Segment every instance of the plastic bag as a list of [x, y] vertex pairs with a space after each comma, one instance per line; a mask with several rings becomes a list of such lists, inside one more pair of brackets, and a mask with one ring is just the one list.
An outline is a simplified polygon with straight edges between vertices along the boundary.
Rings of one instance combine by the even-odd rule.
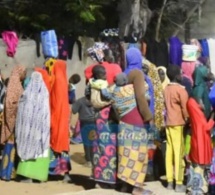
[[50, 57], [57, 58], [58, 56], [58, 45], [57, 38], [56, 34], [54, 30], [48, 30], [50, 31], [45, 31], [41, 32], [41, 38], [43, 53], [45, 57]]

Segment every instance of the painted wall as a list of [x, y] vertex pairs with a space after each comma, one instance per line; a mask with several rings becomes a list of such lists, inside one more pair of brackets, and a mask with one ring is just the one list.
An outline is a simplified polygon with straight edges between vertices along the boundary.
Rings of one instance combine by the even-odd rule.
[[[6, 51], [7, 48], [3, 41], [0, 38], [0, 68], [4, 77], [9, 77], [11, 71], [15, 65], [23, 65], [27, 68], [29, 76], [32, 72], [35, 66], [39, 66], [40, 67], [43, 65], [44, 59], [42, 55], [39, 59], [36, 55], [36, 45], [34, 41], [33, 40], [23, 41], [19, 41], [19, 42], [15, 56], [12, 58], [7, 56]], [[89, 65], [93, 63], [91, 59], [86, 55], [86, 49], [91, 46], [93, 45], [94, 41], [90, 38], [83, 38], [82, 42], [83, 52], [83, 58], [81, 62], [79, 59], [78, 52], [78, 48], [76, 44], [75, 45], [73, 51], [73, 56], [72, 60], [68, 60], [67, 63], [67, 71], [68, 79], [72, 74], [77, 73], [82, 77], [82, 81], [77, 85], [77, 97], [79, 97], [83, 96], [85, 87], [84, 69]]]

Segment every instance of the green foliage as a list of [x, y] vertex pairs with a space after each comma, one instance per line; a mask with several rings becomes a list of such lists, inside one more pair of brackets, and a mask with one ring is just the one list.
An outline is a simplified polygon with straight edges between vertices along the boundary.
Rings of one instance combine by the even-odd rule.
[[0, 30], [14, 30], [21, 34], [25, 34], [29, 36], [35, 32], [36, 32], [48, 29], [54, 29], [60, 33], [65, 34], [83, 34], [94, 33], [98, 34], [101, 29], [105, 28], [105, 21], [106, 17], [103, 13], [107, 6], [112, 6], [112, 0], [107, 1], [103, 0], [38, 0], [2, 0], [2, 3], [0, 5], [0, 16], [2, 20], [0, 22]]
[[[14, 30], [21, 34], [30, 36], [36, 32], [49, 29], [55, 29], [58, 33], [66, 35], [69, 34], [79, 35], [96, 36], [105, 28], [115, 28], [118, 24], [118, 20], [117, 5], [120, 0], [1, 0], [0, 5], [0, 30]], [[168, 37], [175, 28], [184, 21], [187, 12], [197, 3], [201, 0], [168, 0], [162, 20], [160, 32], [161, 32], [162, 38]], [[153, 17], [149, 26], [147, 34], [151, 37], [154, 36], [155, 28], [163, 0], [148, 0], [149, 6], [153, 13]], [[193, 17], [191, 21], [197, 19]]]

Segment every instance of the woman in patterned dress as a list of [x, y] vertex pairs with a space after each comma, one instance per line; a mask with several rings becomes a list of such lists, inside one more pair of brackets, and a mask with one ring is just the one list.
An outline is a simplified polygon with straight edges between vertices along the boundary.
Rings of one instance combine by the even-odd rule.
[[[110, 106], [104, 108], [97, 111], [95, 117], [96, 131], [92, 131], [89, 135], [93, 140], [93, 149], [92, 176], [91, 176], [94, 181], [102, 187], [106, 187], [112, 185], [116, 183], [116, 167], [117, 169], [116, 160], [117, 160], [116, 155], [116, 137], [117, 129], [118, 125], [111, 125], [112, 121], [113, 121], [110, 117], [112, 116], [111, 111], [112, 111]], [[102, 43], [100, 43], [89, 49], [89, 53], [93, 60], [98, 62], [105, 68], [106, 72], [106, 77], [109, 85], [112, 85], [114, 83], [114, 79], [116, 75], [122, 72], [120, 67], [118, 64], [114, 64], [115, 60], [114, 59], [113, 52], [109, 49]], [[85, 75], [87, 82], [92, 76], [92, 70], [95, 65], [91, 65], [85, 69]]]
[[23, 92], [22, 82], [25, 78], [26, 74], [26, 70], [24, 66], [15, 66], [10, 77], [6, 93], [5, 102], [5, 106], [3, 120], [3, 124], [1, 132], [1, 144], [5, 144], [4, 147], [3, 155], [1, 164], [0, 169], [0, 178], [4, 180], [8, 181], [15, 178], [16, 160], [15, 156], [16, 158], [15, 138], [14, 133], [15, 123], [18, 106], [19, 99], [21, 96]]

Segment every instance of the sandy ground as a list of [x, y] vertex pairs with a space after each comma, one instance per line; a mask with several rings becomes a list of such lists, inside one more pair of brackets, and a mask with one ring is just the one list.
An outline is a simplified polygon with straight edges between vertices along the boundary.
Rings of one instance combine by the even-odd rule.
[[[62, 182], [60, 178], [57, 178], [48, 182], [39, 184], [38, 183], [28, 184], [20, 183], [12, 181], [8, 182], [0, 181], [0, 195], [102, 195], [116, 195], [123, 194], [113, 190], [109, 190], [93, 189], [94, 183], [88, 179], [91, 171], [90, 169], [83, 166], [85, 162], [84, 159], [83, 149], [82, 145], [71, 145], [71, 150], [72, 168], [71, 175], [73, 179], [73, 184], [66, 184]], [[177, 194], [172, 191], [168, 191], [164, 188], [160, 182], [151, 182], [146, 184], [146, 188], [156, 192], [157, 195], [172, 195]]]

